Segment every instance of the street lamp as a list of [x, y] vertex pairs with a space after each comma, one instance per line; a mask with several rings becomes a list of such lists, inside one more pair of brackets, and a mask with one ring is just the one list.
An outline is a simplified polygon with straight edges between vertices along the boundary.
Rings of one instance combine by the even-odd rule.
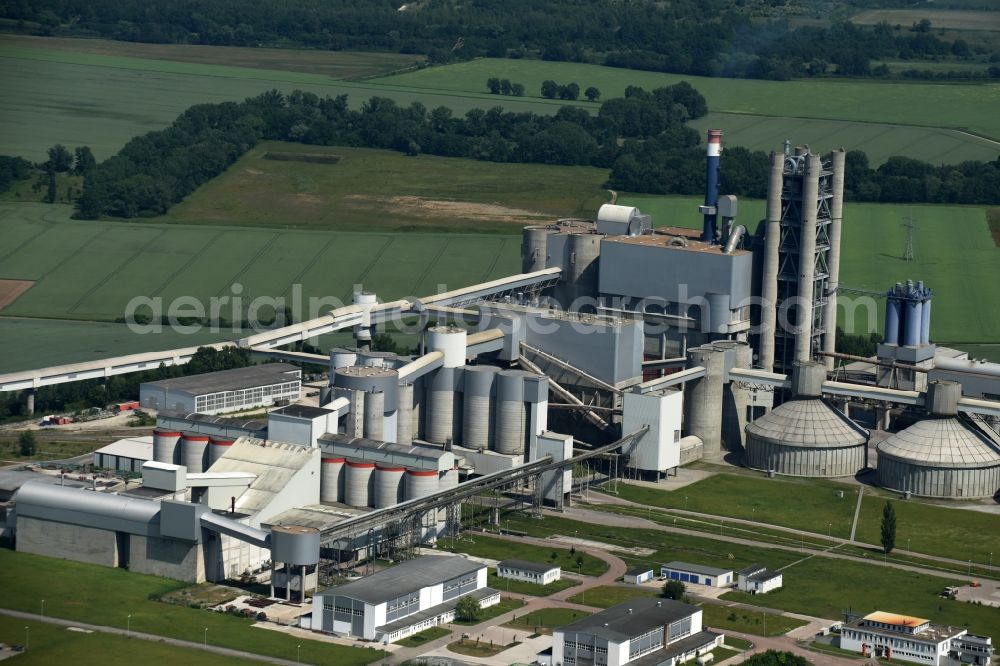
[[755, 507], [753, 507], [752, 510], [752, 522], [755, 522]]
[[828, 538], [832, 538], [832, 522], [828, 522]]
[[907, 541], [907, 551], [910, 551], [910, 542], [911, 540], [908, 536]]
[[968, 570], [968, 574], [971, 578], [971, 559], [967, 561], [969, 566]]
[[689, 510], [688, 509], [688, 496], [685, 496], [685, 511]]
[[297, 651], [296, 656], [296, 664], [300, 663], [300, 651], [301, 645], [297, 645], [296, 647]]
[[29, 639], [30, 635], [29, 630], [29, 626], [25, 626], [25, 651], [27, 651], [29, 647]]
[[130, 638], [130, 623], [132, 615], [128, 613], [127, 618], [127, 638]]
[[207, 650], [207, 634], [208, 628], [206, 627], [205, 626], [204, 631], [203, 645]]
[[44, 616], [44, 608], [45, 600], [43, 599], [41, 599], [41, 610], [40, 614], [43, 618]]

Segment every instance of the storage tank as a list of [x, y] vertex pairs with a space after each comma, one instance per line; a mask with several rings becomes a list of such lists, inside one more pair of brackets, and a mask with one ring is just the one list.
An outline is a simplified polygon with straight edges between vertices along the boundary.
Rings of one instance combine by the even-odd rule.
[[912, 298], [903, 302], [903, 308], [905, 312], [903, 327], [903, 345], [908, 346], [916, 346], [920, 344], [920, 336], [922, 324], [922, 303], [914, 298]]
[[184, 433], [181, 438], [183, 464], [187, 469], [187, 473], [203, 473], [206, 467], [209, 442], [209, 436], [195, 433]]
[[234, 443], [233, 438], [212, 436], [209, 440], [209, 467], [225, 454]]
[[320, 497], [321, 502], [344, 502], [344, 476], [345, 458], [321, 458], [321, 484], [320, 488], [321, 492]]
[[558, 230], [553, 226], [528, 226], [523, 229], [522, 236], [522, 272], [529, 273], [545, 269], [547, 260], [547, 237]]
[[153, 432], [153, 455], [155, 461], [170, 464], [181, 464], [181, 454], [182, 448], [180, 444], [181, 432], [166, 429], [156, 428]]
[[604, 236], [596, 233], [574, 233], [567, 235], [565, 254], [561, 279], [556, 289], [561, 303], [565, 308], [570, 309], [574, 302], [581, 297], [597, 297], [598, 283], [600, 244]]
[[437, 370], [431, 378], [426, 392], [427, 412], [425, 428], [425, 436], [428, 442], [443, 444], [450, 441], [454, 442], [460, 433], [456, 432], [454, 426], [456, 415], [458, 379], [460, 375], [454, 368], [443, 367]]
[[524, 450], [527, 416], [524, 401], [524, 376], [529, 373], [518, 370], [504, 370], [496, 374], [496, 400], [495, 449], [498, 453], [512, 455], [523, 454]]
[[402, 445], [408, 445], [412, 443], [413, 437], [413, 412], [414, 389], [413, 384], [403, 384], [399, 386], [398, 401], [398, 407], [396, 419], [396, 443]]
[[366, 393], [364, 401], [364, 436], [369, 439], [384, 441], [383, 433], [385, 408], [385, 397], [383, 393], [379, 392], [373, 392], [371, 393]]
[[701, 367], [705, 368], [705, 376], [688, 383], [684, 397], [685, 421], [687, 434], [698, 437], [704, 442], [703, 455], [706, 460], [719, 460], [723, 454], [721, 449], [724, 393], [725, 357], [724, 351], [709, 344], [688, 349], [688, 368]]
[[467, 333], [465, 329], [451, 325], [435, 326], [427, 329], [427, 346], [430, 350], [442, 352], [444, 356], [443, 361], [443, 368], [458, 368], [465, 365], [467, 346]]
[[826, 477], [852, 476], [866, 467], [866, 445], [869, 434], [821, 396], [823, 382], [826, 376], [824, 364], [815, 362], [800, 362], [793, 367], [793, 398], [746, 426], [746, 461], [750, 468], [789, 476]]
[[438, 470], [425, 470], [407, 469], [405, 477], [405, 500], [411, 500], [416, 499], [430, 495], [438, 491], [439, 487]]
[[359, 508], [373, 506], [374, 502], [374, 495], [373, 491], [375, 464], [370, 462], [347, 460], [345, 468], [344, 479], [345, 483], [344, 500], [347, 505]]
[[[899, 335], [902, 312], [902, 303], [896, 298], [891, 296], [887, 298], [885, 321], [885, 343], [891, 345], [899, 345]], [[889, 293], [893, 293], [891, 289]]]
[[925, 403], [928, 407], [928, 417], [889, 437], [877, 446], [877, 484], [886, 488], [919, 496], [946, 499], [992, 498], [1000, 489], [1000, 444], [972, 422], [958, 413], [958, 402], [961, 397], [961, 385], [955, 382], [939, 380], [930, 382]]
[[494, 416], [492, 405], [495, 378], [499, 369], [493, 366], [470, 366], [464, 369], [464, 396], [463, 445], [468, 448], [477, 449], [488, 449], [492, 447], [494, 438]]
[[403, 467], [377, 465], [374, 473], [375, 508], [385, 508], [394, 506], [403, 500], [403, 491], [404, 475], [406, 471]]
[[357, 350], [342, 348], [333, 348], [330, 353], [330, 362], [333, 370], [335, 370], [356, 365], [358, 356]]

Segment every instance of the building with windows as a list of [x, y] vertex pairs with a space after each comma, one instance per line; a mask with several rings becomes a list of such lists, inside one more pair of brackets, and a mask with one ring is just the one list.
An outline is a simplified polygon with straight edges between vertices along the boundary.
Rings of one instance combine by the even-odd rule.
[[497, 577], [544, 585], [561, 579], [561, 567], [516, 559], [506, 559], [497, 563]]
[[552, 665], [619, 666], [673, 666], [710, 651], [723, 642], [723, 635], [702, 630], [702, 609], [675, 601], [645, 597], [633, 599], [577, 621], [553, 632]]
[[627, 570], [623, 577], [624, 583], [637, 584], [641, 584], [653, 580], [655, 576], [654, 569], [647, 567], [634, 567]]
[[143, 464], [153, 459], [153, 435], [120, 439], [95, 451], [93, 455], [93, 465], [98, 468], [129, 472], [137, 474], [141, 473]]
[[433, 626], [454, 620], [459, 599], [470, 595], [484, 608], [500, 602], [500, 592], [487, 587], [487, 566], [462, 557], [442, 556], [427, 556], [407, 561], [364, 578], [322, 591], [314, 595], [311, 622], [312, 630], [349, 636], [386, 643], [396, 641]]
[[289, 364], [279, 363], [269, 363], [260, 365], [144, 383], [140, 385], [140, 402], [142, 407], [161, 411], [165, 410], [212, 415], [228, 412], [234, 412], [290, 402], [297, 400], [301, 392], [301, 370]]
[[733, 572], [730, 570], [676, 561], [661, 566], [661, 576], [669, 580], [679, 580], [686, 583], [698, 584], [713, 587], [726, 587], [733, 584]]
[[763, 594], [781, 588], [783, 584], [783, 576], [780, 572], [771, 571], [761, 564], [754, 564], [739, 571], [737, 577], [737, 586], [739, 590], [751, 594]]
[[991, 638], [969, 634], [967, 629], [933, 624], [927, 619], [880, 611], [876, 611], [847, 623], [842, 630], [840, 641], [841, 649], [857, 652], [864, 656], [873, 656], [932, 666], [958, 666], [962, 664], [972, 664], [976, 666], [987, 666], [991, 661], [993, 653]]

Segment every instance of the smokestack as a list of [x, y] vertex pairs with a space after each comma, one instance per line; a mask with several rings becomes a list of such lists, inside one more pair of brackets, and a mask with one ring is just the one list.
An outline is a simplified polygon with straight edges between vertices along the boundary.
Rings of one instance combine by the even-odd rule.
[[701, 209], [704, 215], [704, 221], [703, 232], [701, 240], [710, 243], [715, 242], [716, 232], [717, 206], [719, 185], [720, 156], [722, 148], [722, 130], [710, 129], [707, 133], [707, 144], [706, 179], [705, 202]]
[[765, 241], [765, 258], [762, 282], [761, 331], [759, 355], [759, 364], [766, 371], [773, 371], [775, 352], [775, 338], [777, 323], [778, 278], [781, 210], [783, 183], [784, 158], [787, 154], [789, 142], [785, 141], [786, 152], [781, 154], [770, 153], [770, 169], [767, 202]]
[[822, 168], [819, 155], [807, 153], [802, 195], [802, 214], [799, 239], [798, 294], [799, 303], [797, 307], [797, 328], [794, 360], [801, 362], [809, 361], [813, 358], [812, 339], [815, 295], [814, 290], [817, 214], [820, 172]]

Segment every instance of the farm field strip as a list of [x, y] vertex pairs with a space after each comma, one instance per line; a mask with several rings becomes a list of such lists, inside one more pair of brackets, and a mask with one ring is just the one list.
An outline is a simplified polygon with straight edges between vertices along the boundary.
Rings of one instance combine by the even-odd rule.
[[934, 30], [957, 30], [1000, 31], [1000, 12], [990, 11], [935, 9], [873, 9], [863, 11], [849, 19], [852, 23], [863, 25], [875, 25], [884, 21], [892, 25], [898, 24], [907, 28], [923, 19], [930, 20]]

